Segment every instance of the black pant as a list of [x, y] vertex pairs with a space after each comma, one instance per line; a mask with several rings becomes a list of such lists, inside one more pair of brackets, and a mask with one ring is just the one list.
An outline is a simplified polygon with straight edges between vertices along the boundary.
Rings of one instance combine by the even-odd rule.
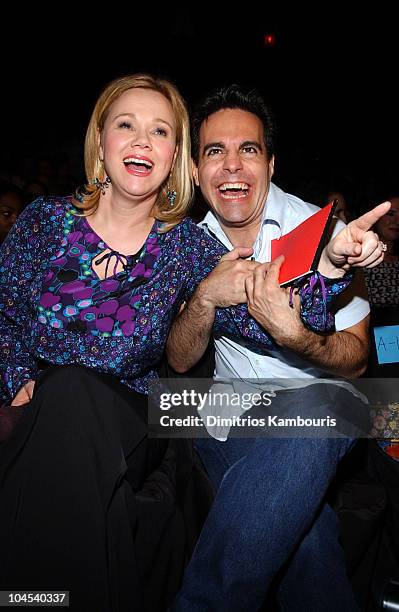
[[69, 590], [71, 610], [94, 610], [98, 612], [164, 610], [178, 588], [185, 559], [185, 531], [183, 518], [176, 501], [176, 454], [168, 440], [148, 440], [147, 435], [147, 398], [130, 390], [111, 377], [77, 366], [50, 367], [39, 377], [32, 400], [26, 407], [24, 416], [10, 439], [0, 445], [0, 590]]

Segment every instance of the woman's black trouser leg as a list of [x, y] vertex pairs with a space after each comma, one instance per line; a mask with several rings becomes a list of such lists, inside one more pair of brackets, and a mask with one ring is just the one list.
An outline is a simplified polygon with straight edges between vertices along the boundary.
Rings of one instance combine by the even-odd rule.
[[[100, 612], [156, 610], [147, 607], [143, 600], [141, 576], [149, 572], [144, 562], [137, 558], [137, 539], [144, 546], [147, 538], [141, 528], [146, 513], [136, 499], [135, 492], [140, 490], [148, 474], [155, 470], [165, 451], [160, 441], [153, 441], [155, 450], [149, 452], [149, 442], [146, 436], [146, 397], [132, 392], [113, 379], [77, 366], [67, 366], [48, 369], [39, 381], [33, 399], [26, 409], [26, 414], [11, 438], [0, 446], [0, 590], [69, 590], [71, 610], [94, 610]], [[157, 536], [176, 520], [174, 504], [164, 501], [159, 524], [152, 525], [153, 534], [148, 536], [148, 547], [162, 549], [162, 545], [155, 542]]]

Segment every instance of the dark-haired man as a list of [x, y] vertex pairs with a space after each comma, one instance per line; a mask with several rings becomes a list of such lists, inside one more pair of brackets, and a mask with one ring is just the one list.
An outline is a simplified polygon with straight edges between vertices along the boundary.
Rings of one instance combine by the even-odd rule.
[[[192, 119], [194, 177], [211, 209], [201, 225], [207, 233], [223, 243], [231, 252], [198, 288], [189, 304], [176, 321], [168, 341], [168, 356], [172, 366], [183, 373], [201, 357], [211, 335], [216, 308], [247, 302], [250, 314], [274, 337], [275, 345], [272, 350], [261, 350], [233, 337], [216, 337], [216, 380], [275, 379], [278, 385], [277, 402], [289, 414], [300, 404], [317, 406], [321, 414], [327, 414], [329, 405], [327, 385], [316, 384], [319, 378], [337, 375], [355, 378], [365, 369], [368, 353], [368, 304], [355, 287], [336, 316], [336, 332], [326, 336], [314, 333], [304, 327], [295, 308], [290, 307], [288, 291], [279, 287], [278, 278], [281, 259], [270, 264], [270, 241], [288, 232], [318, 209], [284, 192], [270, 182], [274, 172], [273, 123], [269, 110], [256, 92], [247, 93], [231, 86], [210, 96], [199, 106]], [[324, 501], [325, 493], [335, 473], [337, 463], [352, 445], [349, 438], [313, 439], [230, 439], [224, 442], [212, 439], [197, 440], [196, 446], [218, 493], [186, 574], [182, 590], [172, 609], [176, 611], [235, 611], [259, 609], [272, 582], [279, 573], [286, 572], [280, 588], [280, 599], [296, 610], [356, 610], [336, 536], [336, 518]], [[327, 276], [340, 277], [348, 265], [369, 265], [381, 261], [382, 253], [373, 233], [367, 231], [375, 219], [358, 219], [336, 238], [324, 252], [319, 269]], [[340, 389], [348, 410], [359, 401], [347, 391]], [[261, 264], [253, 271], [244, 259], [250, 255]], [[377, 216], [387, 211], [387, 204], [373, 214]], [[300, 588], [303, 602], [295, 600]]]

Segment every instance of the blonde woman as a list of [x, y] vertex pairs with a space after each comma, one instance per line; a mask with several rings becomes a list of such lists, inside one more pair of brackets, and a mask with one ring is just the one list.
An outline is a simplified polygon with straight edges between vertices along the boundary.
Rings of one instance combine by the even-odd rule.
[[115, 80], [104, 89], [96, 104], [88, 128], [85, 146], [86, 186], [73, 198], [40, 198], [30, 205], [20, 218], [1, 250], [0, 370], [2, 399], [13, 406], [7, 409], [11, 420], [22, 411], [23, 417], [12, 431], [4, 432], [0, 452], [0, 589], [69, 590], [72, 609], [109, 612], [116, 610], [163, 610], [178, 587], [185, 554], [185, 526], [176, 501], [176, 478], [182, 482], [169, 441], [147, 439], [147, 392], [164, 348], [170, 324], [183, 301], [220, 258], [220, 253], [186, 215], [192, 192], [188, 119], [184, 102], [172, 83], [146, 75], [132, 75]]

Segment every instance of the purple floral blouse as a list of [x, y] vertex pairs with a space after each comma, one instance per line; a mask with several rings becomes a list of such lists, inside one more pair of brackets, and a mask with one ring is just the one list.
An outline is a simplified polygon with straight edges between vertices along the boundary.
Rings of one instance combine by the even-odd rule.
[[[187, 301], [197, 286], [212, 270], [227, 249], [208, 236], [188, 218], [167, 232], [159, 232], [161, 224], [156, 220], [142, 248], [136, 255], [124, 256], [111, 249], [92, 229], [87, 218], [77, 215], [70, 198], [40, 198], [29, 206], [19, 218], [3, 245], [0, 254], [0, 383], [2, 399], [11, 399], [27, 380], [36, 378], [42, 364], [77, 364], [113, 375], [138, 392], [147, 393], [149, 380], [156, 377], [155, 368], [162, 355], [170, 326], [182, 302]], [[248, 313], [245, 304], [234, 308], [218, 309], [215, 320], [215, 333], [239, 335], [260, 351], [274, 346], [273, 341]], [[307, 325], [320, 330], [320, 315], [332, 298], [349, 284], [349, 279], [327, 284], [327, 293], [323, 282], [323, 291], [312, 290], [312, 304], [309, 310], [309, 282], [305, 286], [304, 299], [308, 304]], [[96, 275], [93, 259], [105, 261], [108, 271], [106, 280]], [[117, 263], [122, 263], [123, 269], [116, 274]]]

